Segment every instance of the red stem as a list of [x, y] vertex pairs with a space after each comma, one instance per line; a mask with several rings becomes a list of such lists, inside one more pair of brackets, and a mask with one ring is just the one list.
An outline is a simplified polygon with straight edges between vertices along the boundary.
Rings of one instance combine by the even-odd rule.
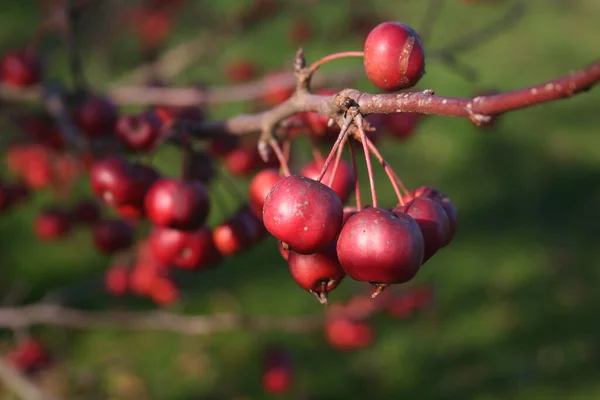
[[270, 139], [269, 144], [273, 150], [277, 158], [280, 163], [281, 168], [284, 174], [284, 176], [290, 176], [291, 174], [286, 158], [281, 149], [281, 148], [276, 140], [271, 140]]
[[404, 205], [404, 201], [401, 193], [398, 186], [399, 185], [405, 193], [405, 194], [409, 194], [409, 190], [407, 188], [402, 182], [396, 173], [391, 167], [385, 160], [380, 153], [377, 148], [368, 137], [366, 139], [369, 149], [382, 165], [391, 183], [398, 198], [400, 205]]
[[338, 148], [343, 140], [347, 134], [348, 129], [351, 122], [346, 122], [342, 128], [334, 144], [323, 165], [320, 173], [317, 179], [320, 183], [326, 171], [330, 164], [333, 159], [334, 154], [335, 155]]
[[334, 163], [333, 169], [330, 177], [329, 178], [327, 185], [330, 187], [332, 187], [333, 182], [342, 156], [344, 147], [347, 141], [348, 135], [345, 135], [338, 149]]
[[367, 143], [367, 139], [366, 134], [362, 126], [362, 119], [358, 119], [358, 126], [359, 132], [361, 136], [361, 141], [364, 153], [366, 163], [367, 167], [367, 171], [369, 179], [372, 202], [373, 207], [378, 207], [378, 203], [374, 179], [373, 169], [371, 161], [369, 149]]
[[331, 54], [322, 58], [314, 63], [309, 67], [309, 74], [312, 75], [319, 67], [328, 62], [334, 60], [342, 58], [351, 57], [363, 57], [365, 52], [359, 51], [348, 51], [346, 52], [342, 52]]
[[355, 177], [355, 199], [357, 211], [361, 211], [362, 207], [360, 190], [360, 186], [358, 176], [358, 171], [354, 149], [354, 141], [349, 141], [349, 147], [351, 159], [353, 170]]

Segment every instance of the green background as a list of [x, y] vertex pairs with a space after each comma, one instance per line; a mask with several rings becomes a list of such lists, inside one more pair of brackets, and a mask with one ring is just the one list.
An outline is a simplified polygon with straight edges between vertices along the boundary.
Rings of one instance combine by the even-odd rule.
[[[600, 88], [577, 97], [503, 115], [493, 129], [481, 130], [458, 118], [428, 117], [409, 141], [384, 140], [379, 148], [408, 186], [433, 185], [448, 194], [459, 208], [459, 230], [454, 241], [425, 265], [413, 283], [430, 283], [435, 290], [435, 306], [403, 322], [381, 315], [373, 319], [377, 337], [368, 349], [346, 352], [335, 351], [324, 340], [322, 331], [298, 334], [233, 332], [197, 337], [151, 332], [125, 332], [107, 329], [82, 332], [49, 327], [32, 330], [54, 355], [55, 364], [37, 379], [47, 388], [68, 398], [105, 399], [268, 399], [260, 384], [261, 351], [271, 342], [287, 347], [295, 359], [294, 390], [281, 398], [542, 399], [600, 399], [600, 297], [599, 284], [600, 194]], [[419, 29], [426, 1], [322, 1], [312, 6], [289, 0], [281, 13], [241, 33], [214, 33], [222, 21], [248, 2], [228, 0], [216, 2], [192, 1], [182, 7], [169, 46], [203, 35], [218, 37], [218, 46], [174, 79], [178, 85], [202, 81], [214, 86], [227, 83], [223, 72], [230, 61], [249, 57], [267, 70], [291, 65], [295, 51], [288, 34], [290, 22], [299, 17], [309, 20], [314, 33], [304, 47], [309, 61], [337, 51], [360, 50], [365, 36], [349, 33], [340, 35], [352, 7], [370, 7], [382, 20], [400, 20]], [[549, 80], [590, 63], [600, 49], [600, 3], [595, 0], [532, 0], [518, 25], [483, 45], [458, 56], [479, 73], [479, 83], [467, 82], [442, 63], [431, 61], [419, 86], [447, 96], [469, 96], [484, 88], [509, 90]], [[94, 252], [88, 232], [79, 231], [63, 242], [43, 245], [32, 234], [32, 220], [41, 207], [54, 201], [51, 193], [41, 192], [25, 206], [0, 217], [0, 291], [26, 287], [21, 302], [34, 302], [51, 289], [65, 286], [67, 304], [84, 307], [123, 309], [150, 309], [154, 306], [145, 300], [108, 298], [98, 279], [110, 261]], [[217, 269], [198, 274], [185, 285], [181, 303], [169, 308], [176, 313], [203, 314], [219, 311], [285, 316], [323, 313], [323, 306], [295, 285], [277, 251], [273, 237], [261, 245], [228, 260]], [[140, 64], [137, 42], [127, 29], [111, 29], [111, 19], [89, 18], [84, 28], [83, 53], [87, 77], [99, 89]], [[512, 2], [492, 1], [473, 5], [447, 0], [424, 46], [434, 50], [500, 16]], [[40, 18], [37, 2], [3, 0], [0, 13], [0, 50], [23, 44], [35, 29]], [[44, 41], [52, 51], [51, 77], [67, 80], [64, 52], [57, 38]], [[333, 304], [369, 288], [347, 279], [330, 297]], [[164, 173], [175, 173], [179, 155], [169, 148], [154, 158]], [[393, 205], [394, 197], [381, 169], [376, 170], [381, 205]], [[253, 108], [247, 105], [227, 105], [209, 110], [215, 119]], [[325, 73], [360, 66], [360, 60], [352, 59], [327, 64]], [[3, 349], [12, 345], [11, 331], [0, 332]], [[211, 223], [221, 220], [227, 210], [214, 206]], [[355, 87], [370, 91], [376, 90], [363, 79]], [[78, 183], [78, 192], [89, 192], [86, 181]], [[241, 191], [245, 191], [245, 180], [235, 180]]]

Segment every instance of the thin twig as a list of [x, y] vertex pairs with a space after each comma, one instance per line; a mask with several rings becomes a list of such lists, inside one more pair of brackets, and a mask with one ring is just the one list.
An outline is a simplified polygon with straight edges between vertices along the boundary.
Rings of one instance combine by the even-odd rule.
[[288, 317], [243, 315], [235, 314], [222, 314], [186, 316], [160, 311], [137, 312], [133, 311], [101, 311], [81, 310], [70, 308], [55, 304], [39, 303], [31, 305], [16, 307], [0, 307], [0, 326], [11, 329], [41, 325], [50, 326], [57, 326], [76, 329], [90, 329], [101, 328], [119, 330], [148, 330], [163, 331], [189, 335], [205, 335], [232, 330], [267, 331], [277, 331], [295, 333], [308, 332], [319, 328], [323, 324], [320, 316], [304, 316]]

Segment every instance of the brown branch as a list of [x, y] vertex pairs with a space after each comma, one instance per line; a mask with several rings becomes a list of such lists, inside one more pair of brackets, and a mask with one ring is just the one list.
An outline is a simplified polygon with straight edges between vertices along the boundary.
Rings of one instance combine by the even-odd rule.
[[55, 326], [77, 329], [105, 328], [123, 330], [153, 330], [170, 332], [189, 335], [205, 335], [237, 329], [255, 331], [278, 331], [292, 333], [299, 333], [312, 331], [322, 326], [322, 317], [316, 316], [283, 317], [269, 316], [247, 316], [235, 314], [217, 314], [206, 316], [185, 316], [162, 311], [133, 312], [127, 311], [96, 311], [80, 310], [64, 307], [60, 305], [40, 303], [31, 305], [18, 307], [0, 307], [0, 327], [15, 329], [38, 325]]
[[294, 114], [306, 111], [315, 112], [330, 116], [341, 125], [343, 121], [343, 99], [352, 99], [358, 103], [362, 114], [410, 112], [469, 118], [474, 124], [481, 124], [489, 121], [492, 117], [506, 112], [572, 96], [590, 88], [600, 80], [600, 59], [576, 72], [535, 86], [499, 94], [472, 98], [462, 98], [435, 96], [433, 90], [392, 94], [374, 94], [364, 93], [354, 89], [346, 89], [333, 96], [321, 96], [299, 91], [285, 102], [271, 110], [256, 114], [241, 115], [225, 120], [208, 122], [189, 126], [190, 132], [199, 137], [221, 134], [243, 135], [261, 132], [273, 131], [277, 123]]
[[0, 357], [0, 380], [6, 388], [18, 396], [21, 400], [56, 400], [56, 398], [45, 393], [33, 382]]

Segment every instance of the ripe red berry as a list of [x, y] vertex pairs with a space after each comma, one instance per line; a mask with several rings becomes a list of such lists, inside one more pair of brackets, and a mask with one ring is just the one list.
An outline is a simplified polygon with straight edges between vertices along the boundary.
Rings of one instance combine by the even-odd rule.
[[179, 294], [179, 289], [173, 281], [167, 277], [160, 276], [156, 278], [150, 291], [150, 296], [155, 303], [160, 306], [165, 306], [170, 305], [174, 303], [178, 300]]
[[[351, 164], [344, 160], [340, 160], [332, 184], [330, 186], [339, 197], [343, 204], [346, 202], [355, 188], [356, 180]], [[301, 172], [301, 175], [313, 179], [317, 179], [321, 171], [323, 163], [316, 160], [314, 160], [306, 165]], [[334, 168], [333, 162], [329, 166], [321, 182], [329, 186], [329, 184]]]
[[104, 283], [107, 291], [114, 296], [124, 296], [127, 292], [129, 288], [129, 272], [128, 267], [118, 264], [112, 266], [106, 271]]
[[71, 217], [74, 222], [87, 225], [97, 222], [101, 216], [101, 211], [99, 205], [94, 200], [88, 199], [83, 199], [77, 203], [71, 212]]
[[326, 303], [328, 292], [336, 288], [346, 275], [339, 262], [336, 252], [335, 242], [321, 252], [310, 254], [302, 254], [291, 251], [289, 253], [288, 263], [290, 272], [293, 278], [299, 286], [308, 291], [315, 294], [322, 303]]
[[[328, 126], [329, 117], [320, 113], [312, 112], [306, 112], [304, 115], [306, 121], [314, 136], [320, 139], [328, 139], [334, 141], [340, 133], [340, 128], [336, 123], [331, 126]], [[338, 92], [338, 91], [331, 89], [325, 89], [316, 92], [316, 94], [327, 96], [332, 96]]]
[[250, 183], [248, 193], [250, 209], [255, 215], [261, 218], [265, 199], [269, 192], [277, 182], [279, 182], [282, 178], [277, 169], [264, 169], [256, 174]]
[[334, 191], [327, 186], [314, 180], [301, 176], [294, 175], [284, 178], [275, 185], [266, 197], [263, 212], [263, 221], [267, 230], [279, 240], [287, 244], [296, 252], [307, 254], [317, 252], [326, 248], [335, 238], [340, 231], [343, 215], [342, 203]]
[[373, 28], [367, 37], [364, 47], [364, 65], [365, 71], [370, 81], [382, 90], [394, 91], [413, 86], [418, 82], [423, 75], [425, 70], [424, 50], [420, 37], [417, 32], [407, 25], [399, 22], [384, 22]]
[[150, 188], [145, 199], [145, 208], [147, 216], [154, 224], [175, 229], [188, 230], [193, 230], [197, 229], [204, 223], [209, 211], [209, 199], [207, 190], [201, 182], [197, 181], [187, 181], [171, 178], [163, 178], [154, 183]]
[[255, 146], [251, 147], [238, 147], [228, 152], [223, 160], [226, 168], [232, 175], [242, 176], [250, 173], [259, 167], [263, 163]]
[[265, 76], [265, 82], [264, 87], [263, 100], [267, 105], [274, 106], [286, 101], [294, 92], [294, 88], [289, 85], [284, 85], [285, 81], [284, 80], [286, 75], [285, 72], [271, 72]]
[[227, 75], [228, 79], [232, 82], [245, 82], [250, 80], [256, 77], [258, 70], [255, 64], [250, 61], [246, 60], [239, 60], [231, 63], [227, 68]]
[[328, 343], [333, 347], [340, 350], [354, 350], [364, 348], [373, 342], [374, 335], [373, 328], [367, 322], [361, 321], [356, 321], [344, 316], [339, 316], [331, 318], [326, 321], [324, 328], [325, 337]]
[[108, 219], [96, 223], [93, 228], [93, 238], [96, 248], [100, 251], [106, 253], [113, 253], [128, 248], [132, 245], [134, 237], [134, 231], [131, 225], [130, 225], [124, 221], [116, 219]]
[[386, 123], [388, 131], [396, 138], [403, 139], [410, 137], [414, 132], [418, 124], [421, 120], [424, 114], [414, 113], [395, 113], [391, 114], [386, 114]]
[[215, 247], [210, 229], [203, 227], [194, 231], [183, 231], [156, 226], [151, 233], [149, 239], [149, 244], [153, 254], [157, 260], [164, 264], [171, 265], [186, 269], [200, 269], [208, 266], [215, 262], [218, 258], [218, 254]]
[[248, 207], [242, 207], [236, 212], [232, 218], [216, 226], [213, 230], [213, 239], [216, 247], [220, 254], [224, 256], [228, 256], [236, 254], [244, 250], [261, 239], [267, 234], [261, 220], [252, 213]]
[[28, 87], [36, 84], [40, 82], [42, 71], [41, 62], [33, 52], [22, 49], [7, 52], [0, 60], [0, 80], [5, 84], [20, 88]]
[[144, 151], [151, 150], [155, 148], [160, 138], [161, 121], [152, 113], [148, 112], [140, 115], [125, 115], [120, 117], [116, 124], [116, 135], [127, 147], [133, 150]]
[[349, 218], [343, 227], [338, 237], [337, 252], [341, 265], [349, 276], [358, 281], [380, 284], [390, 284], [406, 282], [414, 277], [422, 264], [424, 248], [423, 237], [417, 224], [410, 216], [400, 213], [394, 214], [389, 211], [378, 208], [370, 207], [362, 210]]
[[118, 110], [111, 100], [105, 97], [97, 95], [92, 95], [84, 99], [74, 110], [74, 121], [79, 128], [90, 138], [95, 138], [101, 136], [112, 135], [118, 118]]
[[272, 348], [267, 350], [264, 357], [263, 366], [262, 383], [264, 390], [268, 393], [273, 395], [277, 394], [281, 394], [287, 391], [291, 386], [293, 382], [293, 372], [291, 356], [288, 352], [281, 348]]
[[418, 224], [424, 239], [424, 254], [423, 263], [427, 260], [449, 241], [450, 229], [450, 225], [448, 217], [442, 206], [433, 200], [426, 197], [417, 197], [403, 206], [397, 207], [392, 210], [394, 212], [403, 212], [411, 216]]
[[65, 236], [71, 231], [71, 222], [68, 213], [58, 209], [48, 208], [50, 209], [43, 210], [37, 217], [35, 221], [35, 234], [41, 239], [45, 241], [51, 241]]
[[450, 198], [438, 190], [434, 188], [426, 186], [422, 186], [413, 190], [408, 198], [409, 199], [417, 197], [426, 197], [433, 200], [442, 206], [447, 215], [449, 220], [450, 232], [447, 241], [444, 245], [447, 245], [453, 238], [457, 229], [457, 209], [456, 207]]
[[92, 188], [95, 194], [102, 199], [104, 203], [116, 207], [127, 205], [136, 208], [142, 208], [144, 197], [150, 185], [158, 178], [158, 174], [152, 168], [139, 164], [132, 164], [127, 159], [117, 156], [111, 156], [96, 162], [92, 166], [90, 173], [90, 180]]
[[50, 357], [47, 351], [40, 342], [32, 338], [28, 338], [20, 342], [17, 347], [10, 351], [5, 355], [5, 359], [16, 368], [28, 374], [34, 373], [45, 366], [50, 362]]

